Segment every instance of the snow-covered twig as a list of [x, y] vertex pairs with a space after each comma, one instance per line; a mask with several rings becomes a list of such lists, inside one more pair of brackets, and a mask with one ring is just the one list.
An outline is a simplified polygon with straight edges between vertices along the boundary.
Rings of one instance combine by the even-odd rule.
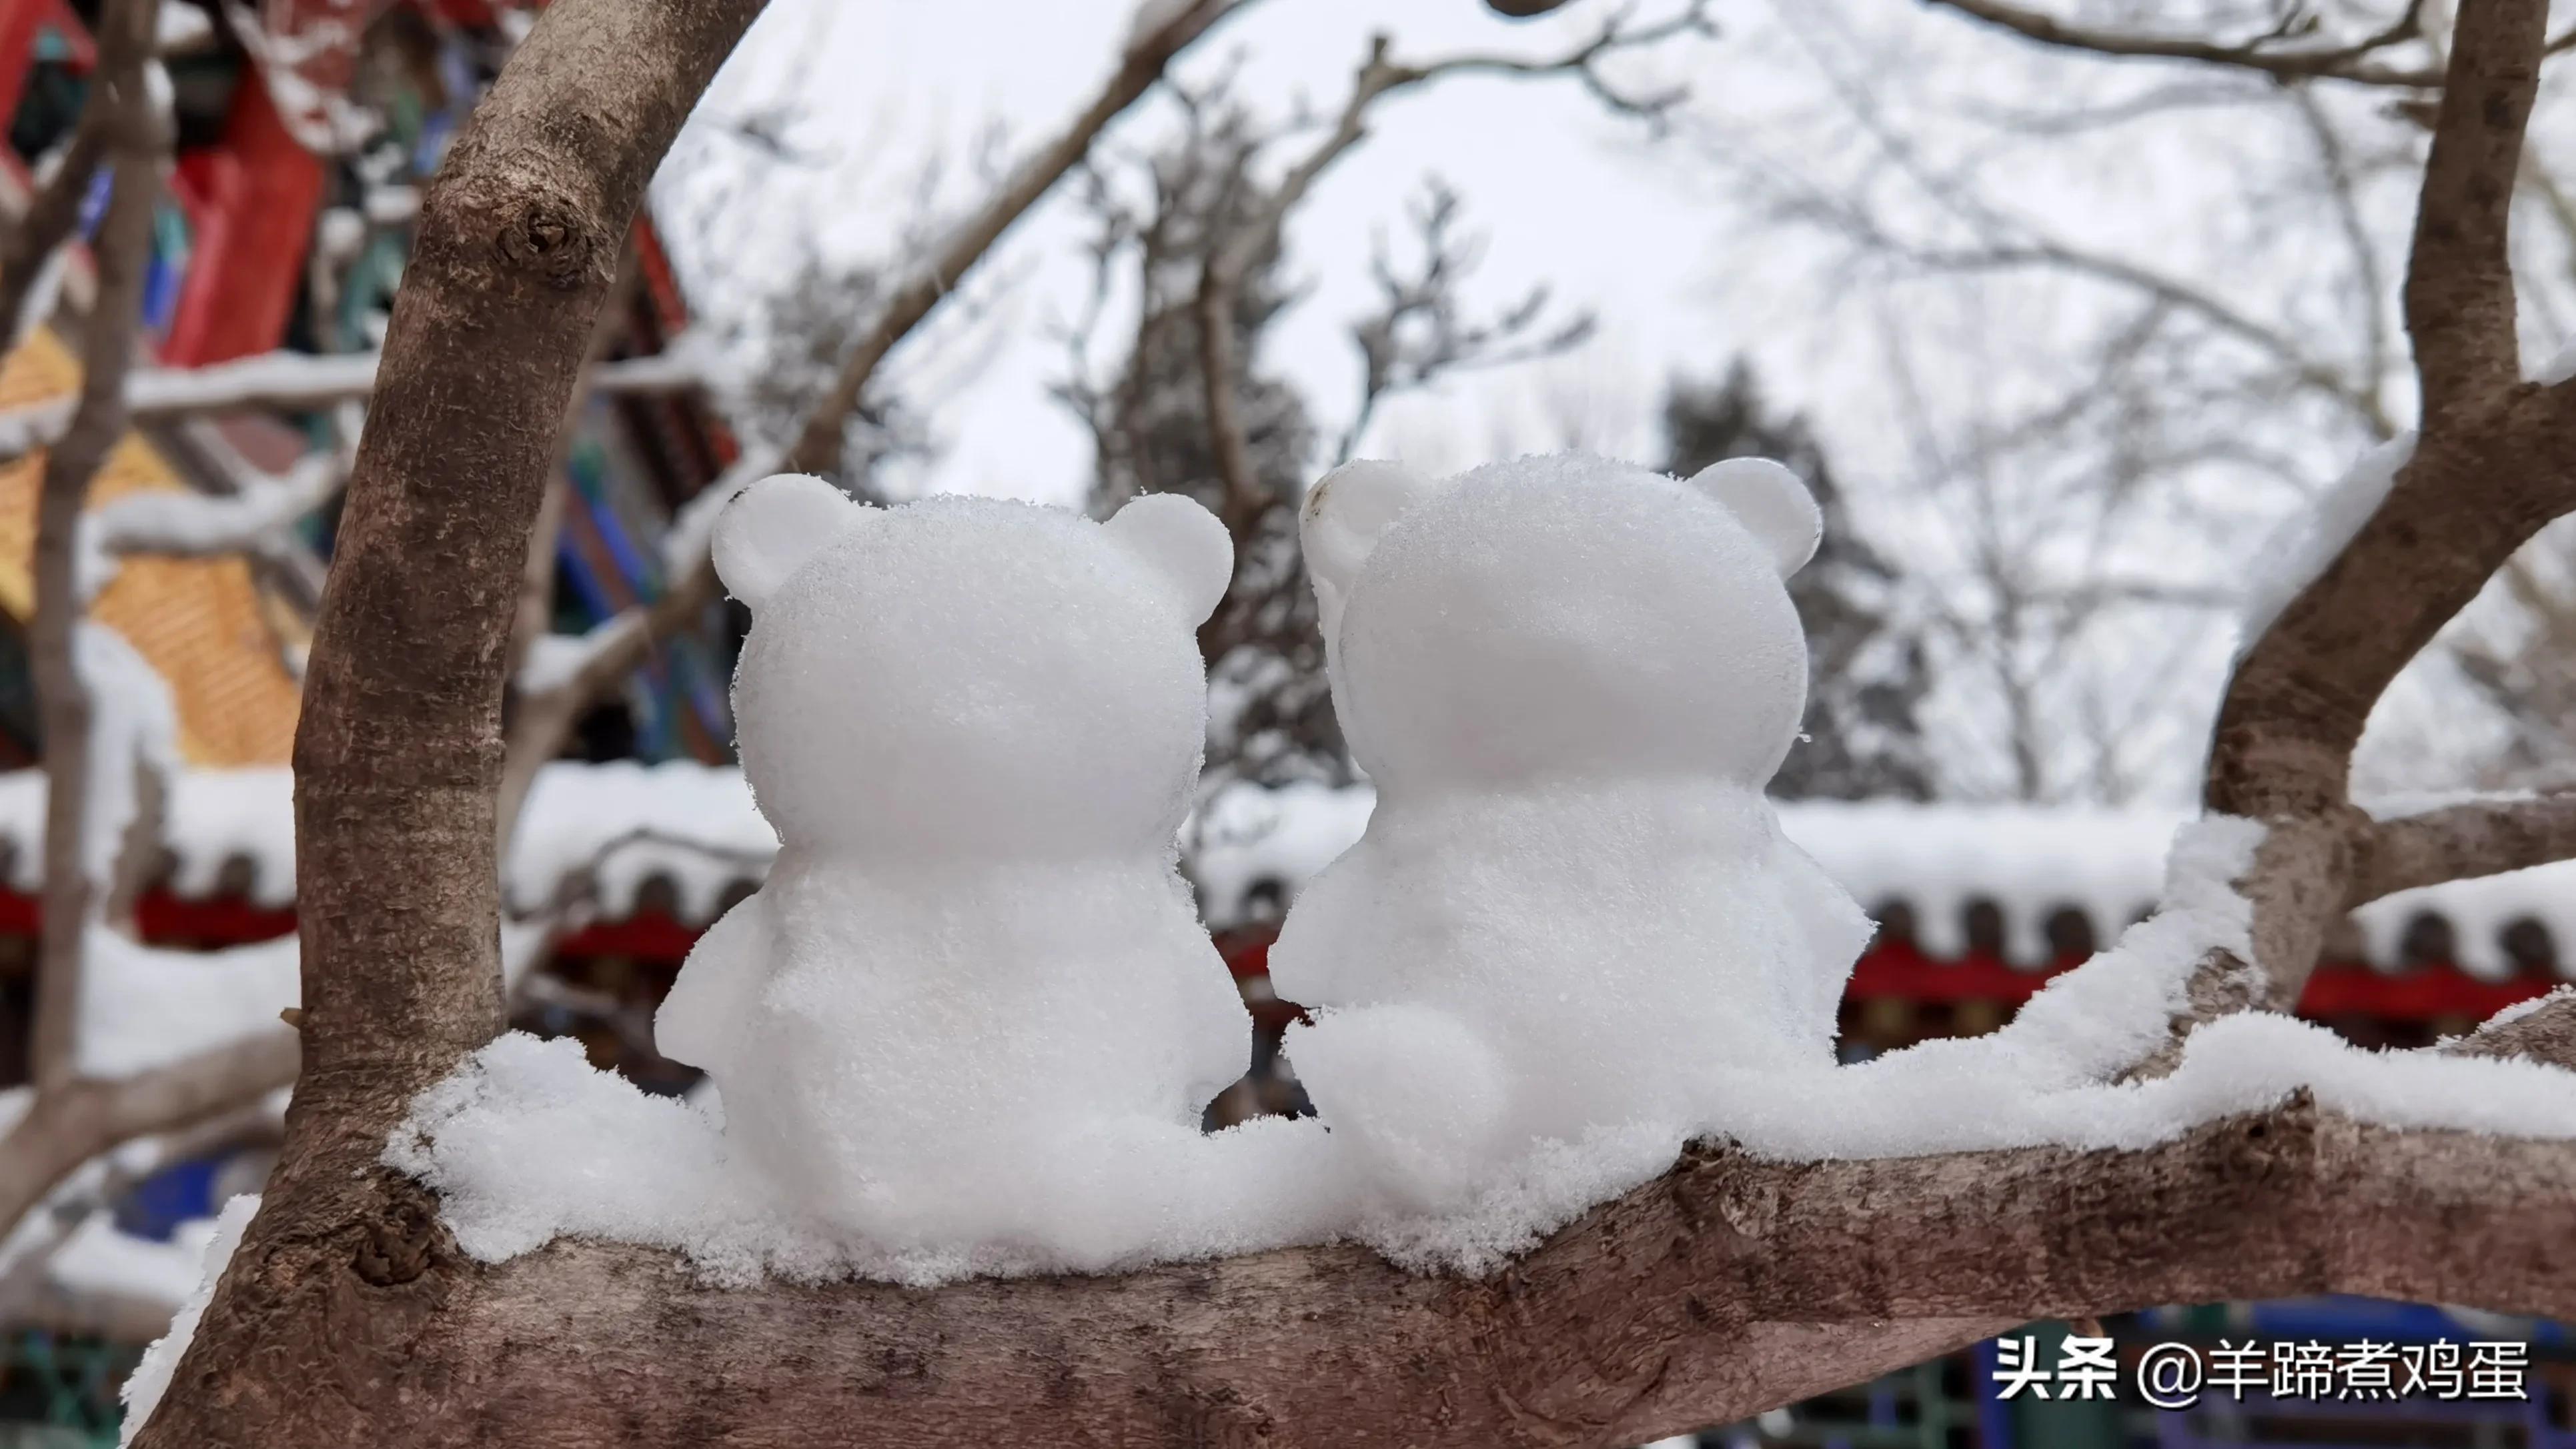
[[576, 637], [559, 641], [551, 636], [528, 640], [514, 682], [519, 699], [507, 733], [498, 811], [506, 840], [543, 764], [557, 756], [581, 714], [640, 666], [661, 643], [698, 620], [719, 595], [708, 551], [716, 518], [732, 498], [751, 483], [776, 471], [781, 457], [774, 449], [752, 446], [677, 513], [661, 544], [666, 587], [660, 597], [624, 610]]
[[877, 369], [894, 347], [911, 333], [1028, 210], [1087, 155], [1096, 137], [1158, 82], [1174, 58], [1220, 21], [1246, 9], [1257, 0], [1189, 0], [1183, 4], [1149, 3], [1140, 12], [1116, 70], [1088, 106], [1061, 131], [1018, 165], [983, 204], [956, 224], [920, 260], [885, 291], [873, 316], [831, 384], [808, 412], [787, 455], [787, 467], [803, 473], [839, 472], [845, 422], [860, 406]]
[[38, 1094], [59, 1093], [77, 1074], [77, 1024], [88, 934], [107, 908], [126, 830], [150, 795], [136, 779], [162, 759], [169, 711], [161, 683], [116, 635], [87, 621], [80, 577], [80, 533], [92, 481], [129, 426], [124, 385], [137, 348], [152, 229], [171, 132], [145, 81], [154, 16], [152, 0], [128, 0], [106, 13], [97, 78], [113, 185], [93, 246], [97, 283], [83, 354], [83, 375], [58, 441], [48, 450], [38, 487], [29, 659], [38, 700], [49, 786], [36, 1016], [29, 1046]]
[[130, 494], [83, 517], [83, 597], [94, 597], [112, 575], [116, 559], [138, 555], [184, 558], [206, 558], [265, 552], [295, 523], [329, 501], [346, 480], [344, 461], [336, 451], [309, 454], [283, 476], [262, 475], [248, 481], [241, 492], [224, 496], [190, 492], [146, 492]]
[[[199, 368], [143, 368], [128, 374], [125, 403], [134, 422], [154, 422], [187, 415], [266, 409], [310, 410], [369, 396], [375, 387], [380, 357], [374, 353], [318, 354], [275, 352]], [[598, 365], [591, 386], [604, 395], [685, 392], [705, 385], [709, 357], [705, 346], [685, 332], [660, 354]], [[71, 418], [73, 402], [65, 398], [0, 411], [0, 459], [18, 456], [59, 442]]]

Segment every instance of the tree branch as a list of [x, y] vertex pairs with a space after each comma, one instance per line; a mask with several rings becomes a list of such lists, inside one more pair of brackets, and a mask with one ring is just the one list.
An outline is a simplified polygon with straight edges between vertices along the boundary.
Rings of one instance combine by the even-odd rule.
[[98, 705], [82, 667], [77, 638], [85, 608], [78, 545], [91, 482], [128, 427], [123, 386], [137, 346], [154, 211], [160, 196], [159, 163], [169, 140], [144, 86], [157, 0], [122, 0], [104, 13], [97, 83], [102, 93], [98, 122], [112, 163], [113, 187], [96, 246], [97, 293], [84, 330], [83, 377], [67, 430], [45, 458], [39, 489], [33, 558], [35, 605], [29, 644], [48, 774], [44, 891], [31, 1059], [38, 1092], [60, 1092], [78, 1072], [75, 1038], [85, 942], [110, 883], [98, 878], [92, 858], [91, 777], [96, 769], [135, 769], [135, 761], [96, 760], [93, 730]]
[[2576, 857], [2576, 792], [2561, 791], [2522, 800], [2466, 803], [2376, 822], [2364, 840], [2347, 904], [2354, 907], [2399, 891], [2522, 869]]
[[38, 278], [73, 237], [81, 211], [106, 149], [106, 100], [109, 90], [103, 84], [89, 95], [74, 132], [0, 252], [0, 341], [12, 346], [39, 321], [28, 314]]
[[[303, 1427], [402, 1401], [419, 1365], [397, 1334], [328, 1327], [363, 1298], [398, 1311], [436, 1236], [434, 1207], [374, 1163], [410, 1099], [503, 1025], [495, 800], [507, 637], [529, 537], [568, 400], [647, 182], [688, 111], [761, 8], [760, 0], [559, 0], [545, 8], [451, 148], [423, 206], [319, 611], [295, 752], [297, 873], [305, 1060], [269, 1193], [176, 1371], [188, 1392], [167, 1397], [135, 1440], [143, 1447], [345, 1442]], [[280, 1354], [322, 1366], [320, 1379], [274, 1373]]]
[[183, 1131], [291, 1084], [297, 1074], [298, 1038], [279, 1026], [127, 1079], [78, 1078], [56, 1091], [40, 1092], [25, 1114], [0, 1139], [0, 1226], [4, 1234], [70, 1173], [121, 1144], [140, 1137]]
[[1961, 250], [1940, 250], [1906, 247], [1887, 239], [1900, 255], [1921, 266], [1958, 271], [1990, 271], [2054, 267], [2131, 289], [2201, 318], [2212, 326], [2274, 358], [2303, 385], [2354, 411], [2382, 439], [2399, 431], [2370, 381], [2351, 378], [2339, 367], [2309, 355], [2291, 336], [2231, 305], [2212, 292], [2132, 262], [2047, 239]]
[[859, 406], [879, 365], [1032, 206], [1082, 160], [1099, 134], [1159, 81], [1174, 58], [1220, 21], [1246, 7], [1253, 0], [1187, 0], [1150, 29], [1131, 39], [1106, 85], [1068, 127], [1021, 163], [985, 203], [946, 234], [929, 256], [903, 276], [883, 299], [829, 388], [808, 412], [784, 464], [791, 471], [836, 475], [840, 471], [844, 425]]
[[2321, 814], [2344, 807], [2352, 748], [2371, 709], [2392, 678], [2539, 528], [2576, 502], [2576, 391], [2564, 397], [2521, 385], [2513, 340], [2511, 280], [2504, 264], [2504, 221], [2541, 44], [2540, 8], [2530, 0], [2475, 0], [2462, 6], [2441, 124], [2425, 174], [2405, 309], [2426, 399], [2424, 433], [2383, 501], [2321, 573], [2301, 590], [2244, 653], [2221, 706], [2205, 797], [2213, 810], [2259, 818]]
[[1233, 308], [1245, 275], [1267, 249], [1277, 244], [1284, 222], [1330, 168], [1365, 138], [1367, 112], [1388, 95], [1450, 75], [1482, 72], [1526, 76], [1576, 75], [1613, 109], [1656, 120], [1684, 97], [1677, 91], [1640, 98], [1622, 93], [1599, 73], [1604, 58], [1688, 34], [1714, 35], [1705, 0], [1694, 0], [1683, 12], [1654, 25], [1632, 26], [1624, 11], [1612, 15], [1589, 40], [1557, 57], [1540, 59], [1465, 54], [1416, 65], [1389, 60], [1390, 37], [1377, 33], [1331, 131], [1287, 172], [1262, 208], [1204, 260], [1194, 310], [1200, 334], [1204, 400], [1212, 447], [1224, 495], [1223, 518], [1239, 546], [1259, 521], [1264, 503], [1233, 388], [1238, 361]]
[[[538, 654], [527, 655], [517, 673], [518, 696], [505, 735], [504, 762], [495, 810], [503, 842], [508, 841], [540, 770], [563, 751], [582, 715], [640, 669], [664, 642], [694, 626], [721, 596], [708, 548], [715, 514], [741, 489], [778, 469], [776, 453], [751, 447], [676, 516], [664, 541], [663, 574], [669, 582], [660, 597], [629, 607], [565, 645], [540, 668]], [[861, 492], [864, 501], [882, 501]]]
[[2277, 34], [2231, 43], [2188, 37], [2162, 37], [2073, 24], [2028, 7], [1997, 0], [1925, 0], [1991, 26], [2041, 44], [2117, 58], [2181, 60], [2256, 70], [2284, 80], [2330, 79], [2372, 85], [2427, 89], [2443, 84], [2439, 70], [2386, 64], [2374, 58], [2378, 52], [2418, 37], [2422, 0], [2412, 0], [2403, 14], [2387, 28], [2350, 44], [2302, 49], [2270, 48]]
[[[752, 1445], [825, 1439], [855, 1445], [1022, 1442], [1338, 1444], [1398, 1424], [1407, 1445], [1617, 1445], [1743, 1417], [1829, 1386], [1852, 1383], [2035, 1317], [2095, 1316], [2157, 1304], [2350, 1292], [2560, 1316], [2576, 1310], [2576, 1258], [2552, 1210], [2576, 1192], [2576, 1158], [2563, 1144], [2363, 1125], [2296, 1100], [2278, 1110], [2213, 1122], [2143, 1152], [2047, 1149], [1792, 1165], [1696, 1148], [1665, 1176], [1591, 1212], [1505, 1272], [1476, 1280], [1408, 1273], [1357, 1247], [1310, 1249], [1151, 1268], [1119, 1277], [968, 1281], [930, 1293], [877, 1283], [710, 1289], [662, 1253], [568, 1242], [481, 1271], [478, 1282], [399, 1290], [402, 1300], [472, 1305], [421, 1323], [422, 1384], [453, 1385], [401, 1421], [337, 1419], [385, 1445], [465, 1445], [505, 1434], [567, 1445]], [[577, 1371], [541, 1345], [581, 1344]]]
[[2515, 321], [2514, 285], [2507, 247], [2509, 217], [2527, 124], [2537, 90], [2548, 0], [2490, 0], [2460, 7], [2452, 38], [2452, 57], [2425, 173], [2404, 295], [2404, 313], [2415, 350], [2428, 430], [2466, 409], [2490, 405], [2521, 379]]
[[[2263, 821], [2268, 832], [2252, 874], [2238, 886], [2253, 906], [2252, 963], [2215, 950], [2196, 969], [2166, 1045], [2134, 1070], [2150, 1075], [2168, 1068], [2191, 1027], [2233, 1010], [2292, 1009], [2333, 921], [2372, 885], [2361, 873], [2382, 839], [2377, 826], [2348, 802], [2350, 757], [2372, 708], [2395, 676], [2538, 529], [2576, 503], [2576, 398], [2521, 385], [2512, 354], [2510, 276], [2499, 309], [2476, 276], [2502, 260], [2503, 197], [2488, 194], [2491, 183], [2509, 192], [2542, 34], [2529, 0], [2471, 0], [2462, 6], [2443, 113], [2452, 144], [2437, 144], [2423, 184], [2418, 244], [2408, 266], [2408, 317], [2429, 399], [2424, 431], [2381, 502], [2244, 650], [2219, 708], [2203, 797], [2209, 812]], [[2501, 364], [2479, 323], [2460, 333], [2442, 316], [2429, 322], [2436, 346], [2424, 349], [2427, 298], [2486, 309], [2506, 327]], [[2432, 868], [2406, 852], [2431, 840], [2419, 831], [2399, 831], [2388, 880]], [[2473, 275], [2465, 293], [2444, 276], [2457, 268]], [[2450, 366], [2449, 393], [2437, 379]]]
[[[125, 400], [131, 422], [143, 423], [243, 411], [311, 411], [367, 398], [374, 391], [381, 360], [376, 353], [312, 354], [279, 352], [194, 368], [137, 368], [128, 374]], [[591, 374], [588, 385], [603, 395], [647, 395], [692, 391], [705, 385], [698, 344], [685, 334], [661, 354], [600, 364]], [[54, 399], [0, 411], [0, 461], [53, 444], [70, 424], [71, 403]]]

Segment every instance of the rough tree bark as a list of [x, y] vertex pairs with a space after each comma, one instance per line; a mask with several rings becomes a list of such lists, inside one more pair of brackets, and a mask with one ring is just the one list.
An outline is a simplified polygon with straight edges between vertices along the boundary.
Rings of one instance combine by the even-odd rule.
[[691, 106], [761, 7], [760, 0], [561, 0], [547, 9], [456, 143], [425, 200], [318, 619], [295, 754], [304, 1062], [271, 1190], [177, 1375], [178, 1389], [142, 1433], [144, 1445], [355, 1444], [402, 1433], [445, 1377], [423, 1333], [472, 1286], [419, 1189], [378, 1169], [374, 1159], [408, 1099], [501, 1029], [496, 808], [503, 660], [527, 540], [578, 368], [646, 184]]
[[[2576, 1250], [2558, 1227], [2576, 1180], [2568, 1144], [2368, 1126], [2293, 1100], [2139, 1152], [2018, 1151], [1788, 1166], [1695, 1147], [1666, 1176], [1592, 1212], [1489, 1281], [1407, 1275], [1356, 1249], [1287, 1251], [1103, 1278], [971, 1283], [929, 1293], [877, 1285], [711, 1290], [659, 1253], [569, 1242], [493, 1268], [462, 1260], [420, 1192], [374, 1165], [403, 1103], [498, 1028], [492, 811], [501, 669], [514, 589], [552, 435], [605, 273], [604, 257], [671, 127], [756, 6], [749, 0], [557, 0], [476, 121], [430, 202], [326, 601], [298, 758], [308, 1064], [272, 1189], [142, 1442], [147, 1446], [992, 1444], [1622, 1444], [1753, 1411], [1909, 1362], [2031, 1316], [2087, 1316], [2159, 1302], [2336, 1290], [2576, 1314]], [[2270, 820], [2275, 834], [2246, 882], [2268, 988], [2302, 975], [2326, 920], [2379, 885], [2491, 870], [2555, 848], [2563, 825], [2522, 804], [2373, 825], [2344, 802], [2342, 756], [2386, 678], [2522, 535], [2521, 513], [2560, 507], [2576, 387], [2528, 389], [2496, 365], [2493, 308], [2472, 309], [2480, 342], [2427, 345], [2459, 313], [2409, 311], [2442, 408], [2388, 505], [2249, 653], [2222, 714], [2209, 805]], [[2469, 176], [2509, 159], [2541, 43], [2542, 0], [2466, 0], [2414, 267], [2485, 266], [2501, 236], [2501, 198]], [[2461, 1046], [2572, 1067], [2569, 1006], [2562, 1000]], [[2467, 504], [2512, 501], [2511, 523]]]

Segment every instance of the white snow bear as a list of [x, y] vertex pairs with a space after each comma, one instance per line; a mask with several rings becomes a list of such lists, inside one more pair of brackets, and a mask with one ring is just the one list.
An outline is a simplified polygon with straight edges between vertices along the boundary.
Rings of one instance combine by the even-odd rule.
[[693, 951], [654, 1024], [661, 1051], [707, 1070], [719, 1087], [728, 1138], [804, 1216], [898, 1257], [978, 1252], [1079, 1267], [1136, 1238], [1125, 1202], [1161, 1155], [1194, 1149], [1201, 1106], [1246, 1066], [1250, 1022], [1176, 872], [1176, 833], [1190, 803], [1204, 741], [1204, 679], [1193, 633], [1228, 586], [1232, 547], [1221, 524], [1185, 497], [1143, 496], [1103, 524], [1062, 509], [975, 498], [934, 498], [886, 510], [861, 506], [818, 478], [780, 475], [755, 484], [721, 514], [712, 544], [719, 577], [754, 613], [733, 686], [742, 768], [782, 846], [763, 888], [723, 916]]
[[1732, 459], [1683, 482], [1616, 462], [1570, 453], [1493, 464], [1437, 484], [1385, 463], [1354, 462], [1315, 484], [1301, 522], [1342, 729], [1378, 795], [1365, 835], [1301, 893], [1269, 958], [1281, 994], [1317, 1010], [1285, 1047], [1327, 1126], [1396, 1213], [1451, 1213], [1528, 1176], [1533, 1152], [1611, 1135], [1676, 1145], [1707, 1124], [1728, 1072], [1777, 1073], [1832, 1066], [1837, 1000], [1871, 926], [1852, 900], [1783, 835], [1761, 792], [1798, 734], [1809, 667], [1804, 636], [1784, 583], [1819, 543], [1820, 510], [1794, 473], [1770, 460]]

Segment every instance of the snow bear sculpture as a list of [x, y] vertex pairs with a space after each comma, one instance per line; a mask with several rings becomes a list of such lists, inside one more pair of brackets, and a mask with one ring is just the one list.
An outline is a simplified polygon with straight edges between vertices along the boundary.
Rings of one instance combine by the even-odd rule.
[[1229, 583], [1232, 547], [1220, 523], [1187, 498], [1148, 495], [1099, 523], [1061, 509], [964, 497], [867, 508], [813, 477], [779, 476], [755, 484], [720, 516], [712, 545], [717, 573], [754, 616], [733, 685], [743, 771], [783, 844], [762, 890], [727, 913], [696, 946], [655, 1022], [661, 1051], [707, 1070], [719, 1086], [731, 1149], [769, 1176], [793, 1211], [939, 1277], [963, 1254], [1080, 1266], [1119, 1236], [1115, 1203], [1162, 1153], [1195, 1147], [1200, 1107], [1245, 1068], [1250, 1024], [1176, 871], [1176, 832], [1190, 804], [1204, 740], [1204, 680], [1193, 634]]
[[1497, 463], [1436, 484], [1382, 462], [1348, 464], [1313, 486], [1301, 520], [1342, 729], [1378, 795], [1365, 835], [1301, 893], [1269, 958], [1280, 993], [1316, 1010], [1285, 1047], [1325, 1122], [1391, 1213], [1466, 1212], [1479, 1192], [1531, 1190], [1532, 1153], [1582, 1158], [1581, 1143], [1614, 1134], [1673, 1148], [1708, 1121], [1728, 1073], [1830, 1068], [1839, 993], [1871, 927], [1851, 899], [1784, 837], [1761, 791], [1796, 738], [1805, 695], [1808, 651], [1784, 583], [1819, 543], [1820, 510], [1794, 473], [1767, 459], [1725, 461], [1684, 482], [1586, 455], [1554, 455]]

